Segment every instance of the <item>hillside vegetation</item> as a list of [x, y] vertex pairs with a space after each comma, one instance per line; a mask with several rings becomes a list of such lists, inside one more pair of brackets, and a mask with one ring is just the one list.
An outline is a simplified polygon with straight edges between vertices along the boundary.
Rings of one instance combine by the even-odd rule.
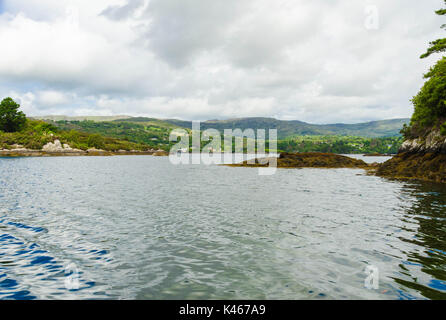
[[11, 149], [15, 148], [19, 145], [25, 148], [35, 150], [40, 150], [48, 143], [57, 140], [64, 144], [68, 144], [72, 148], [83, 150], [94, 148], [108, 151], [129, 150], [146, 150], [150, 147], [146, 145], [103, 136], [99, 134], [91, 134], [74, 130], [66, 131], [43, 121], [27, 119], [26, 123], [22, 129], [16, 132], [6, 132], [0, 131], [0, 149]]
[[97, 122], [89, 120], [85, 121], [69, 121], [63, 120], [50, 123], [62, 130], [68, 131], [73, 130], [92, 134], [96, 134], [139, 144], [143, 144], [149, 147], [168, 151], [173, 144], [169, 140], [170, 132], [177, 126], [154, 119], [144, 118], [132, 118], [132, 121], [123, 121], [119, 120], [113, 121], [107, 121]]
[[[278, 129], [278, 139], [284, 139], [293, 136], [303, 136], [308, 135], [325, 136], [329, 135], [344, 136], [353, 136], [374, 138], [381, 137], [392, 137], [401, 136], [400, 132], [404, 124], [409, 124], [409, 119], [398, 119], [377, 121], [355, 124], [329, 124], [323, 125], [311, 124], [296, 120], [290, 121], [286, 121], [269, 118], [240, 118], [242, 119], [220, 120], [210, 120], [201, 123], [201, 129], [204, 130], [211, 128], [222, 131], [225, 129], [240, 129], [244, 130], [250, 128], [255, 130], [260, 129]], [[188, 121], [174, 120], [170, 119], [165, 121], [174, 125], [185, 128], [191, 128], [192, 123]]]
[[364, 153], [368, 154], [372, 153], [387, 154], [396, 154], [401, 146], [403, 139], [402, 137], [372, 138], [368, 138], [351, 136], [299, 136], [278, 141], [278, 149], [287, 152], [316, 152], [346, 154], [351, 154]]
[[[202, 130], [211, 129], [216, 129], [222, 132], [225, 129], [239, 129], [243, 130], [248, 129], [266, 129], [278, 129], [278, 139], [284, 139], [293, 136], [351, 136], [372, 138], [387, 137], [397, 137], [402, 136], [400, 132], [404, 125], [409, 123], [411, 119], [397, 119], [376, 121], [354, 124], [326, 124], [324, 125], [312, 124], [296, 120], [286, 121], [269, 118], [252, 117], [254, 118], [245, 118], [225, 120], [210, 120], [201, 122], [200, 126]], [[146, 130], [151, 131], [151, 128], [166, 129], [180, 128], [191, 129], [192, 125], [192, 121], [187, 121], [171, 119], [164, 120], [152, 118], [117, 116], [117, 120], [112, 117], [77, 117], [55, 116], [45, 116], [38, 119], [55, 121], [59, 127], [65, 124], [74, 124], [82, 126], [86, 130], [92, 130], [92, 125], [87, 125], [79, 122], [87, 120], [97, 122], [108, 122], [110, 127], [116, 122], [125, 123], [140, 124], [144, 126]], [[118, 131], [113, 134], [120, 134]]]
[[[111, 137], [136, 143], [141, 143], [157, 149], [169, 150], [175, 143], [169, 141], [169, 136], [172, 130], [180, 127], [170, 122], [151, 118], [131, 118], [122, 120], [97, 122], [91, 121], [68, 121], [64, 120], [49, 123], [63, 130], [74, 130]], [[397, 136], [382, 138], [377, 138], [341, 135], [294, 135], [277, 140], [278, 151], [295, 152], [320, 152], [347, 153], [396, 153], [401, 145], [402, 141], [401, 136]], [[201, 146], [202, 148], [210, 142], [202, 142]], [[224, 129], [220, 127], [220, 132], [223, 133]], [[223, 135], [220, 137], [223, 143]], [[225, 151], [222, 145], [221, 150]], [[260, 122], [255, 123], [260, 126]], [[266, 143], [267, 149], [270, 148]]]
[[4, 98], [0, 104], [0, 149], [7, 150], [18, 149], [23, 148], [31, 150], [41, 150], [44, 146], [57, 140], [62, 144], [67, 144], [73, 149], [86, 150], [94, 148], [109, 151], [113, 151], [124, 150], [128, 151], [135, 150], [143, 151], [149, 148], [146, 144], [131, 142], [109, 137], [105, 137], [97, 133], [89, 133], [73, 130], [64, 130], [50, 123], [40, 120], [27, 119], [25, 114], [20, 109], [20, 105], [10, 98]]

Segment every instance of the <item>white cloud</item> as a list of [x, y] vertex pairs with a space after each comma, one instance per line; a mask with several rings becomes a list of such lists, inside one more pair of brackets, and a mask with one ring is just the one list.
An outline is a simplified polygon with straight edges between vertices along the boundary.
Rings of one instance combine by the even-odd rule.
[[42, 91], [38, 92], [38, 101], [40, 105], [47, 106], [54, 106], [66, 104], [70, 102], [72, 102], [69, 96], [66, 93], [50, 90], [46, 91]]
[[[254, 116], [270, 116], [321, 123], [334, 122], [351, 122], [410, 116], [412, 109], [409, 100], [417, 92], [423, 81], [422, 75], [436, 59], [418, 60], [430, 41], [442, 36], [440, 25], [444, 22], [433, 13], [443, 5], [441, 1], [394, 0], [334, 1], [270, 0], [214, 0], [211, 6], [207, 0], [111, 0], [4, 0], [0, 18], [0, 94], [16, 96], [28, 114], [121, 114], [200, 119]], [[364, 27], [367, 5], [377, 5], [380, 25], [376, 31]]]

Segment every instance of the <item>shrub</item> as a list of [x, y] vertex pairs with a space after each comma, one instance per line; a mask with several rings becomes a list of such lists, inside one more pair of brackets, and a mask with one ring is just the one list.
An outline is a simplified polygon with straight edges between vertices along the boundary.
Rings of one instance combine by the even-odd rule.
[[105, 147], [104, 138], [99, 134], [92, 134], [88, 137], [87, 144], [90, 148], [102, 149]]

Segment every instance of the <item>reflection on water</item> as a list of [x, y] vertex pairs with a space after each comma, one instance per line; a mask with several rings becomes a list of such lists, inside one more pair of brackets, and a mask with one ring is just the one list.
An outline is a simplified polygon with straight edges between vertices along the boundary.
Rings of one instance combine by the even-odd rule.
[[413, 235], [412, 237], [401, 237], [400, 240], [405, 242], [411, 244], [411, 249], [406, 252], [407, 260], [400, 263], [400, 276], [394, 278], [395, 282], [401, 285], [412, 289], [418, 292], [425, 297], [431, 299], [446, 299], [446, 197], [445, 186], [440, 184], [422, 183], [412, 183], [405, 186], [403, 192], [416, 200], [407, 209], [401, 218], [406, 224], [406, 229], [410, 230]]
[[[259, 176], [255, 168], [231, 168], [222, 166], [188, 165], [173, 166], [166, 158], [139, 156], [111, 157], [23, 158], [0, 160], [0, 299], [288, 299], [446, 299], [446, 187], [442, 185], [413, 182], [392, 181], [367, 175], [361, 169], [312, 169], [278, 170], [274, 176]], [[379, 269], [379, 289], [368, 290], [364, 285], [366, 267], [372, 265]], [[74, 275], [79, 278], [79, 288], [66, 287], [66, 278]]]

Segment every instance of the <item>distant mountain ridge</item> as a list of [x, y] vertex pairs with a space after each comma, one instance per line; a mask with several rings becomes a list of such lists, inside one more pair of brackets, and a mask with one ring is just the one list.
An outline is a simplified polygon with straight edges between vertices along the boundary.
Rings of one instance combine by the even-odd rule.
[[54, 115], [49, 115], [47, 116], [37, 116], [31, 117], [29, 118], [40, 120], [62, 121], [79, 121], [88, 120], [98, 122], [114, 121], [117, 120], [132, 118], [132, 117], [124, 115], [108, 116], [76, 116]]
[[[216, 129], [221, 131], [225, 129], [240, 129], [244, 130], [249, 128], [256, 129], [278, 129], [278, 138], [281, 139], [292, 136], [313, 135], [334, 135], [349, 136], [372, 137], [390, 137], [401, 136], [400, 132], [404, 124], [408, 124], [411, 120], [407, 118], [375, 121], [363, 123], [351, 124], [311, 124], [296, 120], [279, 120], [272, 118], [246, 118], [223, 120], [210, 120], [201, 122], [201, 129], [203, 130], [211, 128]], [[163, 121], [165, 121], [180, 127], [191, 128], [192, 122], [172, 119], [168, 119]], [[131, 119], [126, 119], [126, 121], [131, 121]]]
[[[240, 118], [224, 120], [210, 120], [201, 122], [201, 129], [204, 130], [212, 128], [221, 131], [225, 129], [239, 129], [244, 130], [250, 128], [255, 130], [260, 129], [278, 129], [278, 139], [283, 139], [287, 137], [308, 135], [312, 136], [317, 135], [329, 135], [352, 136], [378, 138], [379, 137], [390, 137], [401, 136], [400, 131], [404, 125], [410, 122], [409, 118], [384, 120], [353, 124], [345, 124], [341, 123], [333, 124], [312, 124], [297, 120], [280, 120], [272, 118], [258, 117], [253, 117], [249, 118]], [[190, 129], [192, 125], [191, 121], [178, 120], [174, 119], [159, 119], [144, 117], [114, 116], [79, 116], [75, 117], [61, 116], [44, 116], [42, 117], [33, 117], [37, 119], [57, 121], [63, 120], [68, 121], [74, 121], [91, 120], [97, 122], [105, 122], [110, 121], [154, 124], [168, 128], [179, 127]]]

